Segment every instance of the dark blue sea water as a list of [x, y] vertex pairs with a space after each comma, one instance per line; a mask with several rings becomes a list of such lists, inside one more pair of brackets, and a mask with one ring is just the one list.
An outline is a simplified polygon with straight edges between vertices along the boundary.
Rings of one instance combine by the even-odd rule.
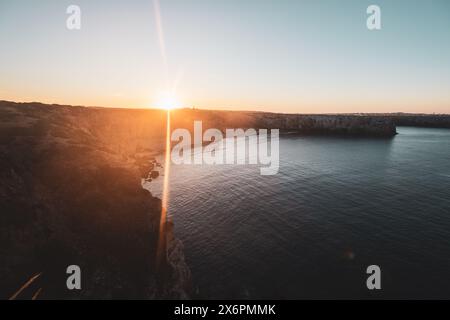
[[[260, 176], [258, 166], [217, 166], [171, 165], [169, 214], [174, 218], [176, 236], [184, 242], [186, 259], [192, 271], [194, 284], [200, 297], [213, 298], [450, 298], [450, 130], [400, 127], [397, 136], [391, 139], [368, 139], [362, 138], [285, 136], [280, 139], [280, 172], [274, 176]], [[366, 267], [372, 264], [380, 265], [381, 275], [381, 291], [369, 291], [366, 286]], [[158, 194], [159, 180], [153, 182], [149, 188]]]

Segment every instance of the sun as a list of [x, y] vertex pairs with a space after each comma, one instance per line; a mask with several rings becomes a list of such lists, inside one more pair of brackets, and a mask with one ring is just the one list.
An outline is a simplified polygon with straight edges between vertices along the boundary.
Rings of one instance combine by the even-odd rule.
[[174, 109], [181, 108], [181, 104], [177, 97], [173, 94], [162, 94], [158, 99], [156, 102], [156, 107], [161, 109], [170, 110]]

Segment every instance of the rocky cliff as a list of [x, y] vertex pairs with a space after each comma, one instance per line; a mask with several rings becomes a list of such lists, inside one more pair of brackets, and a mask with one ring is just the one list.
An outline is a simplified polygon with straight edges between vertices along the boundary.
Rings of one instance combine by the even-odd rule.
[[174, 127], [192, 128], [194, 120], [203, 120], [203, 129], [212, 127], [223, 130], [227, 128], [232, 128], [279, 129], [283, 132], [292, 132], [302, 134], [326, 134], [388, 137], [396, 135], [396, 128], [393, 120], [385, 117], [381, 117], [360, 115], [307, 115], [268, 113], [258, 112], [192, 110], [183, 109], [185, 110], [176, 110], [172, 115]]
[[[165, 123], [158, 118], [161, 112], [145, 113], [146, 118], [138, 111], [129, 113], [122, 110], [93, 109], [35, 104], [19, 104], [0, 102], [0, 245], [0, 298], [9, 298], [25, 283], [34, 276], [38, 276], [17, 298], [61, 299], [169, 298], [186, 298], [189, 290], [189, 271], [184, 262], [180, 245], [168, 229], [168, 253], [162, 268], [156, 269], [155, 260], [162, 202], [141, 187], [141, 177], [149, 173], [142, 171], [142, 162], [152, 151], [160, 149], [161, 131], [152, 129], [152, 123]], [[82, 290], [69, 291], [66, 287], [66, 268], [70, 265], [79, 265], [82, 271]]]
[[278, 114], [264, 114], [256, 116], [258, 127], [279, 128], [285, 131], [295, 132], [307, 134], [342, 134], [347, 135], [370, 136], [390, 137], [396, 134], [396, 128], [394, 122], [389, 119], [368, 116], [350, 115], [312, 115]]
[[397, 126], [407, 126], [420, 127], [441, 128], [450, 128], [450, 115], [437, 115], [415, 114], [392, 114], [387, 116], [387, 118], [392, 120]]

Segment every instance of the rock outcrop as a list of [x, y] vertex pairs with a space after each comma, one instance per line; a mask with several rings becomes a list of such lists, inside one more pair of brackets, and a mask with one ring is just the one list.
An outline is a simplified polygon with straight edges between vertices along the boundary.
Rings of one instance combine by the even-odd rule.
[[396, 127], [392, 120], [375, 117], [352, 115], [286, 115], [276, 115], [270, 116], [266, 115], [260, 119], [261, 126], [266, 126], [274, 128], [278, 127], [282, 130], [308, 134], [341, 134], [348, 135], [371, 136], [390, 137], [396, 134]]
[[398, 126], [408, 126], [419, 127], [440, 128], [450, 128], [450, 115], [437, 115], [415, 114], [391, 114], [386, 117], [390, 119]]
[[302, 134], [326, 134], [386, 137], [393, 137], [396, 133], [396, 128], [392, 119], [381, 117], [361, 115], [308, 115], [253, 112], [228, 111], [187, 110], [178, 110], [172, 114], [174, 126], [192, 129], [194, 120], [203, 120], [203, 129], [212, 128], [217, 128], [223, 130], [227, 128], [279, 129], [283, 132], [292, 132]]

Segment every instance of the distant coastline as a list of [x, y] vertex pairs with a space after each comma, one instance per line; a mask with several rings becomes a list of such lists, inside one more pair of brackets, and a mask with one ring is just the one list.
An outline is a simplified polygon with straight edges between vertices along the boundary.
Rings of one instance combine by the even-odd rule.
[[[285, 132], [293, 132], [309, 134], [337, 134], [395, 136], [395, 126], [428, 127], [437, 128], [450, 128], [450, 114], [405, 113], [401, 112], [385, 113], [327, 113], [321, 114], [285, 113], [254, 111], [245, 111], [187, 108], [172, 110], [175, 115], [174, 128], [184, 124], [187, 128], [191, 127], [187, 121], [201, 120], [209, 122], [215, 127], [240, 127], [271, 128], [277, 128]], [[0, 106], [33, 107], [41, 106], [46, 108], [59, 107], [93, 110], [100, 113], [109, 111], [113, 112], [126, 112], [131, 114], [150, 113], [164, 113], [164, 110], [153, 108], [122, 108], [98, 106], [78, 106], [54, 104], [48, 104], [37, 102], [16, 102], [0, 100]], [[175, 114], [179, 114], [178, 120]]]

